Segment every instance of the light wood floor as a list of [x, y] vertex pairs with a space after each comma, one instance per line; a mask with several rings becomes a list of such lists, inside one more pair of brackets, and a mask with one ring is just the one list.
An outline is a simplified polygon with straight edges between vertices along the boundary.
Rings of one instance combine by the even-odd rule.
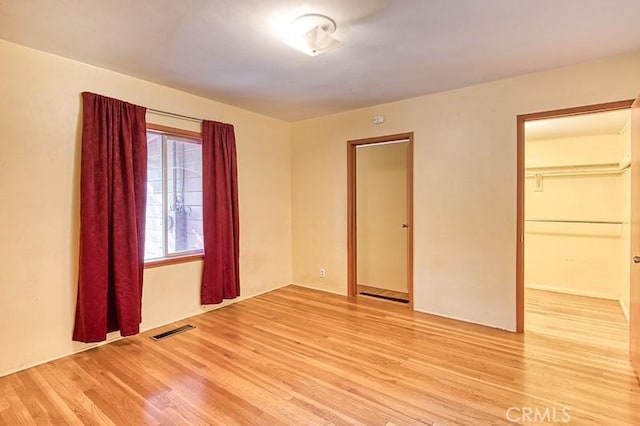
[[[408, 293], [404, 292], [400, 292], [391, 290], [374, 287], [363, 285], [358, 285], [357, 288], [358, 293], [363, 292], [391, 297], [408, 300]], [[367, 295], [363, 297], [368, 297]], [[395, 302], [398, 303], [400, 302]]]
[[618, 301], [613, 301], [530, 289], [526, 289], [525, 297], [526, 303], [526, 313], [525, 326], [529, 334], [535, 334], [568, 343], [603, 349], [609, 354], [614, 355], [613, 350], [626, 353], [628, 349], [628, 325]]
[[[163, 328], [8, 376], [0, 379], [0, 423], [5, 424], [266, 424], [352, 424], [383, 425], [428, 424], [493, 425], [508, 424], [504, 414], [509, 407], [557, 408], [570, 407], [571, 424], [631, 425], [640, 423], [640, 388], [627, 359], [621, 320], [611, 304], [585, 305], [576, 311], [561, 298], [551, 302], [539, 293], [528, 293], [527, 333], [520, 335], [417, 313], [403, 306], [359, 297], [355, 302], [339, 296], [292, 286], [190, 319], [197, 329], [155, 343], [147, 337], [171, 327]], [[551, 321], [549, 313], [560, 314], [561, 322]]]

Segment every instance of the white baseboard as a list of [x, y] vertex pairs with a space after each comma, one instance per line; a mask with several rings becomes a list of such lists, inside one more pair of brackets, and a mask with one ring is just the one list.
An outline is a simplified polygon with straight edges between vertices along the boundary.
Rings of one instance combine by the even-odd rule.
[[529, 289], [540, 290], [573, 295], [580, 296], [602, 299], [619, 301], [619, 296], [611, 293], [597, 292], [586, 291], [575, 289], [569, 289], [565, 288], [539, 284], [533, 283], [525, 283], [525, 289]]
[[619, 302], [621, 309], [628, 323], [630, 322], [630, 318], [629, 313], [627, 306], [623, 301], [624, 300], [620, 299]]

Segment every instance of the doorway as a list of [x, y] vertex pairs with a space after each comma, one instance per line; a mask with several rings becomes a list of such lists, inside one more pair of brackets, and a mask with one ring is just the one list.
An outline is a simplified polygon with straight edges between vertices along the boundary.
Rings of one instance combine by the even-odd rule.
[[534, 120], [525, 123], [524, 259], [525, 307], [527, 330], [539, 334], [558, 336], [566, 341], [597, 341], [603, 346], [625, 350], [627, 346], [630, 284], [630, 153], [629, 108], [610, 111]]
[[[526, 223], [525, 209], [526, 187], [525, 135], [527, 123], [548, 119], [567, 117], [577, 117], [588, 114], [625, 110], [629, 112], [629, 126], [620, 133], [627, 131], [629, 135], [628, 146], [621, 150], [618, 162], [609, 165], [626, 175], [627, 186], [623, 201], [630, 207], [627, 218], [621, 220], [621, 238], [629, 238], [630, 244], [623, 240], [622, 251], [626, 259], [622, 260], [625, 288], [621, 291], [622, 296], [627, 298], [627, 345], [626, 349], [638, 379], [640, 380], [640, 97], [630, 100], [522, 115], [517, 116], [517, 207], [516, 262], [516, 332], [523, 333], [525, 328], [525, 245]], [[578, 311], [578, 320], [585, 323], [598, 314], [598, 309], [589, 304]], [[544, 182], [535, 176], [534, 190], [541, 190]], [[600, 349], [608, 352], [609, 335], [600, 344]], [[615, 223], [597, 223], [604, 225], [617, 225], [617, 221], [609, 221]], [[586, 326], [587, 332], [593, 329], [593, 326]], [[592, 339], [587, 334], [583, 334], [586, 339]], [[627, 164], [631, 169], [625, 171]]]
[[413, 132], [365, 139], [347, 141], [348, 178], [348, 294], [352, 297], [362, 296], [383, 299], [413, 307], [413, 253], [412, 215], [413, 161]]
[[[540, 299], [547, 292], [599, 298], [619, 299], [621, 310], [629, 311], [629, 250], [624, 248], [629, 245], [630, 167], [629, 110], [632, 100], [518, 116], [518, 195], [516, 287], [516, 326], [518, 332], [523, 332], [525, 327], [525, 293], [533, 294], [531, 299]], [[602, 258], [615, 252], [615, 260]]]

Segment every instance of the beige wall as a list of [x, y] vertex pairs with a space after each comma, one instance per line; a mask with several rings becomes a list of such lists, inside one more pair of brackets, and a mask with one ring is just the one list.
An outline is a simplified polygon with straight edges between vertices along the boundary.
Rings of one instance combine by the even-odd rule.
[[545, 139], [526, 141], [525, 152], [525, 168], [546, 167], [563, 167], [569, 165], [583, 165], [620, 163], [623, 155], [622, 135], [614, 134], [603, 134], [570, 138]]
[[407, 222], [407, 143], [379, 145], [361, 145], [356, 150], [357, 222], [357, 270], [358, 284], [402, 292], [407, 292], [407, 230], [402, 228], [402, 224]]
[[[241, 234], [241, 270], [242, 296], [247, 297], [291, 283], [291, 229], [290, 124], [127, 76], [0, 41], [0, 126], [1, 132], [0, 181], [2, 245], [0, 251], [0, 375], [88, 347], [71, 341], [76, 293], [79, 215], [79, 135], [80, 91], [92, 91], [154, 108], [232, 123], [236, 128], [238, 156]], [[146, 270], [143, 303], [143, 330], [202, 312], [199, 299], [200, 262]], [[186, 124], [178, 121], [173, 125], [180, 126]]]
[[[640, 53], [593, 62], [327, 116], [294, 123], [292, 132], [293, 232], [293, 278], [295, 283], [342, 294], [346, 293], [346, 140], [415, 131], [414, 214], [414, 297], [417, 310], [511, 330], [515, 330], [516, 184], [516, 115], [521, 114], [632, 98], [640, 93]], [[384, 125], [374, 125], [371, 117], [381, 114], [387, 116]], [[317, 276], [318, 268], [325, 266], [328, 277], [321, 281]]]

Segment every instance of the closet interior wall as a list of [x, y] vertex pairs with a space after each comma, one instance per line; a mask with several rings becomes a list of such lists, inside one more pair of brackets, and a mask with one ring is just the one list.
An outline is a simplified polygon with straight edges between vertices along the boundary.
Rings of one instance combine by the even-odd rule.
[[627, 315], [629, 302], [630, 214], [630, 172], [629, 165], [630, 135], [626, 127], [621, 133], [554, 139], [526, 140], [525, 149], [525, 287], [620, 301], [623, 310]]

